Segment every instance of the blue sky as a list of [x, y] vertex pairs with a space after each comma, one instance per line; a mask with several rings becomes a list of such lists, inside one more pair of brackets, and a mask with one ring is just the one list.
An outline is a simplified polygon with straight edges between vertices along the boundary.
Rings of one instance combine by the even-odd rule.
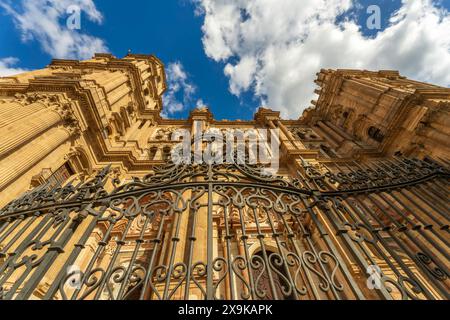
[[[296, 118], [314, 97], [314, 73], [324, 68], [398, 69], [405, 75], [420, 80], [433, 82], [445, 86], [450, 85], [450, 19], [449, 14], [450, 0], [439, 1], [415, 0], [411, 1], [391, 0], [328, 0], [324, 5], [318, 0], [247, 0], [243, 1], [185, 0], [152, 1], [130, 0], [122, 2], [107, 0], [58, 0], [29, 0], [34, 6], [20, 0], [0, 0], [0, 71], [5, 75], [17, 70], [42, 68], [56, 55], [60, 58], [87, 58], [94, 49], [102, 48], [119, 57], [125, 56], [129, 48], [134, 53], [151, 53], [159, 57], [168, 69], [171, 88], [165, 100], [166, 115], [172, 118], [184, 118], [195, 105], [206, 104], [218, 119], [251, 119], [256, 108], [263, 104], [282, 112], [285, 117]], [[65, 37], [72, 42], [72, 35], [64, 31], [67, 14], [64, 7], [74, 3], [82, 3], [81, 29], [75, 32], [80, 36], [68, 50], [59, 39]], [[369, 5], [378, 5], [381, 10], [381, 29], [369, 30], [365, 24], [370, 15], [365, 11]], [[41, 21], [45, 18], [59, 26], [60, 35], [50, 35], [50, 28]], [[57, 10], [52, 14], [48, 14], [48, 8]]]

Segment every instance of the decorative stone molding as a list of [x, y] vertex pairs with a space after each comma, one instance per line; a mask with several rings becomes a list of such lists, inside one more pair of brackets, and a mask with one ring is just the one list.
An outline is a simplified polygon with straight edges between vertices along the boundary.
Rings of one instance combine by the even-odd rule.
[[69, 71], [72, 71], [73, 69], [73, 67], [71, 66], [55, 65], [50, 65], [48, 68], [52, 70], [56, 70], [67, 71], [65, 72]]
[[[159, 129], [155, 132], [153, 140], [154, 140], [170, 141], [171, 140], [171, 136], [173, 132], [176, 129], [173, 127], [170, 127], [166, 128], [161, 128]], [[152, 141], [152, 139], [149, 139], [149, 142]]]
[[0, 100], [0, 102], [4, 103], [11, 102], [16, 102], [21, 104], [25, 106], [38, 102], [42, 103], [46, 105], [49, 105], [53, 103], [58, 102], [58, 99], [56, 95], [45, 94], [39, 93], [16, 93], [14, 96]]

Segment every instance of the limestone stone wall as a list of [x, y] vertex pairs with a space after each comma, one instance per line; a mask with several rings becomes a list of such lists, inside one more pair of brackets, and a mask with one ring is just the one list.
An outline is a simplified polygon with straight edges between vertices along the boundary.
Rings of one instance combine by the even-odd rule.
[[215, 120], [213, 114], [206, 108], [194, 109], [185, 121], [161, 118], [166, 81], [163, 63], [154, 56], [129, 54], [121, 60], [109, 54], [97, 54], [88, 61], [54, 60], [44, 69], [0, 79], [0, 207], [29, 189], [33, 178], [44, 170], [54, 172], [66, 162], [76, 175], [88, 176], [107, 164], [112, 163], [121, 179], [130, 179], [134, 175], [143, 175], [152, 170], [153, 165], [164, 163], [175, 142], [170, 139], [175, 129], [186, 129], [195, 134], [194, 122], [199, 121], [203, 129], [214, 127], [224, 130], [229, 128], [248, 129], [254, 128], [279, 129], [281, 146], [280, 171], [293, 173], [302, 168], [298, 164], [305, 159], [313, 163], [330, 158], [369, 158], [389, 155], [426, 156], [449, 158], [450, 89], [407, 79], [395, 71], [321, 70], [317, 79], [319, 99], [297, 120], [281, 120], [279, 113], [262, 107], [251, 121]]

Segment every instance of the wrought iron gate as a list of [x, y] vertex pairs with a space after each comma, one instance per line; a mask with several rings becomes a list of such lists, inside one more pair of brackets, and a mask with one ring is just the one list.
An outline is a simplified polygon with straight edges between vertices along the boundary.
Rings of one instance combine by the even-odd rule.
[[449, 299], [449, 178], [448, 163], [401, 158], [382, 160], [365, 164], [350, 162], [330, 162], [317, 167], [305, 162], [297, 177], [269, 177], [261, 175], [258, 167], [231, 164], [227, 165], [167, 166], [155, 168], [153, 174], [122, 183], [110, 177], [110, 166], [103, 169], [91, 180], [75, 185], [70, 182], [62, 187], [42, 186], [25, 194], [5, 207], [0, 213], [0, 296], [4, 299], [345, 299]]

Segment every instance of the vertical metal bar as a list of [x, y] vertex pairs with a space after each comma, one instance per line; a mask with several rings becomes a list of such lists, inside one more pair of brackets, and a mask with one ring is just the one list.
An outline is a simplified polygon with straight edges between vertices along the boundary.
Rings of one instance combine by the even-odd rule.
[[[145, 231], [150, 220], [150, 216], [146, 215], [145, 221], [142, 227], [142, 229], [140, 233], [138, 238], [134, 241], [136, 242], [133, 251], [128, 267], [125, 273], [125, 276], [120, 287], [119, 291], [117, 295], [117, 299], [122, 299], [123, 297], [124, 292], [128, 283], [132, 270], [142, 243], [144, 242], [144, 237]], [[136, 219], [138, 218], [137, 216]]]
[[[0, 257], [4, 256], [12, 245], [24, 234], [36, 219], [38, 215], [33, 215], [33, 217], [27, 217], [28, 221], [25, 226], [22, 227], [12, 238], [2, 249], [1, 247], [0, 256]], [[22, 222], [19, 220], [25, 219], [27, 219], [23, 216], [17, 221]], [[1, 244], [1, 239], [0, 242]]]
[[[275, 240], [279, 254], [281, 255], [283, 262], [283, 268], [285, 273], [292, 288], [292, 293], [291, 293], [295, 298], [297, 301], [299, 297], [297, 293], [295, 284], [290, 272], [289, 268], [287, 264], [287, 259], [284, 248], [282, 246], [280, 239], [279, 239], [281, 235], [283, 234], [276, 231], [275, 227], [274, 222], [268, 210], [263, 209], [265, 212], [267, 216], [272, 232], [272, 236]], [[283, 219], [284, 224], [286, 221]], [[289, 227], [285, 225], [286, 229], [287, 228]], [[280, 215], [282, 216], [282, 212]]]
[[175, 258], [178, 242], [180, 241], [179, 236], [180, 224], [182, 211], [177, 211], [176, 214], [175, 222], [172, 229], [172, 238], [171, 236], [172, 245], [169, 263], [168, 264], [168, 268], [166, 277], [166, 281], [163, 296], [163, 300], [165, 300], [169, 299], [169, 295], [170, 283], [172, 279], [172, 276]]
[[142, 290], [139, 299], [142, 300], [151, 294], [147, 291], [147, 290], [151, 281], [152, 281], [151, 278], [153, 273], [155, 261], [159, 248], [162, 242], [162, 238], [164, 222], [164, 216], [162, 213], [158, 213], [161, 215], [161, 219], [159, 225], [156, 237], [150, 241], [153, 242], [153, 246], [152, 253], [149, 260]]
[[260, 246], [263, 257], [264, 263], [266, 264], [266, 268], [269, 279], [269, 283], [275, 300], [279, 299], [275, 285], [272, 273], [270, 266], [269, 257], [267, 256], [266, 247], [264, 241], [265, 235], [262, 233], [258, 219], [258, 218], [255, 207], [250, 208], [253, 213], [254, 218], [257, 229], [257, 236]]
[[212, 264], [213, 258], [213, 215], [212, 211], [213, 207], [212, 202], [213, 202], [212, 195], [212, 190], [213, 184], [208, 182], [208, 208], [207, 212], [208, 216], [207, 237], [207, 292], [207, 300], [213, 300], [214, 298], [213, 272], [213, 268]]
[[0, 287], [2, 286], [16, 269], [12, 264], [13, 261], [22, 254], [34, 239], [39, 232], [48, 222], [52, 217], [49, 215], [45, 215], [39, 223], [27, 236], [19, 245], [15, 250], [0, 267]]
[[[448, 292], [443, 288], [442, 284], [436, 281], [433, 276], [427, 268], [423, 267], [421, 263], [417, 259], [414, 254], [410, 252], [398, 238], [389, 230], [387, 230], [390, 237], [395, 241], [397, 245], [403, 249], [404, 253], [406, 253], [412, 261], [414, 261], [419, 268], [426, 274], [429, 276], [428, 280], [435, 285], [435, 287], [445, 295], [448, 295]], [[411, 237], [407, 230], [405, 230], [404, 233], [412, 243], [413, 243], [420, 248], [418, 249], [425, 250], [426, 254], [430, 254], [428, 250], [424, 248], [414, 240], [414, 237]], [[378, 202], [372, 198], [370, 198], [371, 202], [377, 207], [384, 213], [382, 208]], [[405, 266], [405, 270], [409, 270], [409, 268]], [[366, 210], [370, 210], [367, 208], [366, 206]], [[437, 262], [437, 265], [441, 266]], [[420, 285], [420, 282], [417, 283]], [[432, 255], [428, 255], [431, 257]], [[441, 270], [445, 270], [445, 268]]]
[[[446, 218], [445, 214], [440, 210], [442, 209], [437, 208], [434, 203], [425, 198], [421, 193], [414, 189], [414, 188], [411, 187], [406, 189], [408, 191], [413, 195], [420, 199], [422, 201], [434, 211], [444, 218]], [[447, 230], [445, 231], [449, 232], [449, 225], [447, 224], [442, 224], [438, 219], [432, 218], [434, 216], [430, 215], [430, 219], [431, 218], [439, 225], [442, 230]]]
[[[334, 219], [332, 214], [327, 214], [327, 216], [337, 231], [338, 235], [344, 240], [344, 243], [349, 250], [350, 253], [358, 264], [362, 272], [365, 273], [369, 265], [364, 257], [355, 245], [353, 240], [348, 236], [347, 232], [343, 232], [339, 231], [339, 222]], [[359, 287], [354, 281], [350, 274], [349, 275], [353, 281], [351, 288], [356, 291], [355, 293], [359, 299], [366, 299]], [[391, 295], [388, 292], [383, 286], [379, 291], [375, 292], [381, 297], [379, 298], [390, 300], [392, 299]], [[365, 250], [363, 246], [360, 246], [366, 256], [370, 259], [372, 264], [375, 265], [371, 258]], [[336, 208], [332, 208], [330, 213], [336, 212]], [[371, 229], [369, 224], [365, 224]], [[347, 209], [346, 212], [350, 212]], [[357, 219], [356, 222], [360, 222]], [[342, 264], [345, 266], [345, 263]]]
[[230, 240], [232, 237], [230, 233], [228, 222], [228, 216], [227, 207], [225, 204], [223, 207], [224, 216], [225, 232], [225, 238], [227, 253], [226, 252], [227, 257], [228, 273], [228, 277], [231, 295], [231, 300], [235, 300], [235, 290], [233, 278], [232, 268], [231, 251]]
[[[449, 261], [450, 259], [450, 254], [437, 243], [431, 238], [429, 236], [426, 232], [426, 229], [425, 231], [419, 226], [414, 225], [413, 222], [408, 219], [408, 223], [412, 225], [412, 230], [418, 233], [428, 242], [441, 254], [447, 258]], [[380, 193], [379, 195], [382, 200], [386, 203], [399, 214], [401, 213], [401, 210], [390, 201], [387, 197], [382, 194], [384, 193]], [[395, 199], [393, 195], [391, 193], [387, 193], [391, 196]], [[404, 205], [407, 210], [408, 208], [407, 206], [403, 204]], [[402, 204], [400, 201], [399, 203]]]
[[251, 258], [248, 249], [248, 242], [247, 244], [248, 236], [246, 231], [245, 222], [242, 210], [242, 206], [238, 207], [240, 223], [242, 232], [240, 239], [242, 241], [244, 249], [246, 263], [247, 265], [248, 273], [250, 284], [250, 292], [252, 299], [256, 299], [256, 285], [254, 281], [253, 276], [251, 264]]
[[73, 246], [75, 247], [72, 251], [70, 255], [62, 267], [61, 270], [54, 280], [43, 299], [48, 300], [53, 299], [62, 281], [67, 274], [67, 268], [73, 264], [84, 247], [85, 244], [92, 232], [96, 226], [97, 222], [97, 218], [93, 218], [78, 242]]
[[23, 220], [24, 217], [22, 215], [22, 218], [16, 218], [13, 224], [7, 223], [4, 224], [4, 226], [2, 226], [2, 232], [9, 224], [9, 228], [0, 236], [0, 243], [6, 239], [17, 227]]
[[63, 252], [63, 249], [74, 233], [80, 224], [81, 220], [72, 219], [70, 226], [66, 228], [60, 238], [56, 241], [52, 245], [48, 250], [43, 261], [39, 265], [36, 270], [23, 288], [18, 295], [17, 299], [21, 300], [28, 299], [31, 295], [54, 261], [55, 261], [59, 254]]
[[[374, 244], [374, 247], [391, 269], [395, 273], [397, 277], [401, 276], [401, 272], [396, 268], [382, 249], [383, 247], [388, 253], [407, 275], [416, 281], [420, 286], [420, 282], [411, 270], [406, 266], [401, 257], [392, 249], [380, 234], [379, 230], [374, 231], [374, 232], [378, 241], [382, 244], [382, 248], [379, 248], [378, 245]], [[360, 210], [355, 207], [350, 201], [348, 203], [354, 212], [359, 213], [359, 215], [368, 226], [370, 223], [364, 216]], [[355, 197], [355, 201], [360, 204], [360, 206], [364, 208], [366, 212], [370, 212], [373, 218], [373, 212], [360, 200]], [[428, 298], [433, 299], [432, 294], [427, 291], [423, 286], [424, 293]], [[390, 232], [390, 229], [383, 230], [387, 232], [391, 237], [391, 238], [395, 236]], [[386, 290], [384, 286], [381, 286], [381, 292]]]
[[[392, 193], [391, 195], [408, 210], [414, 215], [414, 217], [422, 223], [424, 229], [431, 232], [432, 234], [448, 247], [450, 247], [450, 242], [446, 239], [441, 236], [439, 232], [435, 229], [433, 225], [424, 220], [416, 211], [412, 209], [400, 199]], [[402, 193], [400, 193], [426, 216], [428, 216], [428, 212], [412, 199]]]
[[[303, 263], [302, 262], [302, 267], [305, 273], [305, 275], [308, 281], [308, 284], [311, 288], [313, 295], [315, 299], [320, 300], [321, 298], [316, 285], [312, 277], [310, 272], [303, 261], [304, 261], [302, 253], [296, 242], [291, 239], [297, 254]], [[299, 226], [301, 230], [301, 236], [304, 238], [309, 237], [310, 235], [309, 231], [306, 230], [304, 225], [302, 221], [300, 221], [299, 217], [295, 215], [295, 220]]]
[[[435, 255], [425, 246], [415, 237], [410, 234], [410, 230], [401, 228], [403, 229], [400, 229], [411, 241], [413, 243], [421, 250], [426, 253], [430, 257], [434, 257], [434, 260], [437, 265], [447, 274], [449, 274], [448, 268], [446, 266], [439, 258]], [[369, 197], [369, 198], [383, 213], [384, 214], [390, 217], [389, 213], [384, 212], [381, 203], [373, 197]], [[393, 220], [395, 224], [396, 222], [397, 227], [402, 227], [394, 220]]]
[[[94, 296], [94, 300], [98, 300], [99, 299], [101, 295], [103, 290], [108, 283], [112, 274], [113, 269], [114, 269], [117, 258], [120, 253], [122, 247], [125, 243], [125, 240], [129, 230], [131, 227], [133, 220], [134, 222], [134, 217], [129, 217], [131, 218], [127, 218], [127, 223], [125, 229], [122, 234], [121, 238], [118, 240], [116, 240], [116, 247], [114, 251], [113, 255], [109, 262], [109, 264], [106, 270], [105, 269], [105, 274], [101, 282], [98, 287]], [[113, 297], [109, 298], [113, 299]]]
[[92, 256], [80, 281], [80, 288], [76, 288], [71, 298], [71, 300], [75, 300], [79, 297], [78, 296], [82, 289], [83, 284], [88, 280], [89, 273], [90, 273], [94, 266], [97, 261], [98, 258], [103, 251], [109, 240], [110, 235], [115, 225], [116, 221], [110, 217], [104, 219], [109, 222], [109, 224], [108, 228], [103, 236], [103, 238], [98, 242], [98, 246], [93, 256]]

